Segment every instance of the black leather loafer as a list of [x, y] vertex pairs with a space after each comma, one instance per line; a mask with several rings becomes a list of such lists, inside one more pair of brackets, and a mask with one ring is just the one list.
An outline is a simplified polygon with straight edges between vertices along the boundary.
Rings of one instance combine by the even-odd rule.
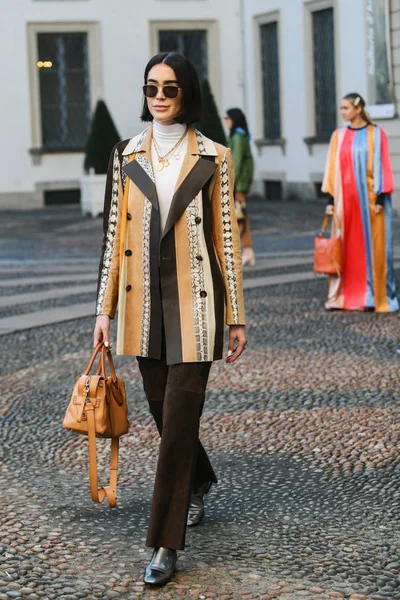
[[201, 522], [204, 517], [204, 495], [208, 493], [212, 485], [212, 482], [205, 482], [191, 494], [191, 496], [188, 513], [187, 526], [192, 526], [196, 525]]
[[157, 585], [161, 586], [169, 582], [173, 575], [174, 574], [177, 560], [177, 551], [170, 549], [161, 547], [154, 550], [152, 557], [145, 571], [144, 577], [144, 581], [146, 584]]

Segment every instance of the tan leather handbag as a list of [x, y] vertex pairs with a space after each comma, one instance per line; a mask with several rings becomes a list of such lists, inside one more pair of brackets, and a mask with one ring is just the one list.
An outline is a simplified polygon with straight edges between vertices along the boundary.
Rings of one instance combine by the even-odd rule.
[[334, 275], [339, 275], [342, 271], [343, 263], [342, 242], [339, 231], [339, 223], [336, 213], [332, 214], [338, 234], [336, 237], [326, 238], [324, 237], [324, 233], [329, 221], [330, 215], [326, 215], [322, 224], [320, 233], [314, 240], [314, 272], [323, 274]]
[[[83, 374], [79, 376], [74, 388], [63, 422], [63, 427], [76, 432], [88, 435], [89, 449], [89, 466], [91, 495], [94, 502], [102, 502], [106, 496], [110, 507], [116, 507], [117, 480], [119, 443], [119, 437], [129, 431], [129, 422], [127, 416], [127, 402], [124, 381], [116, 376], [111, 352], [101, 341], [95, 349]], [[96, 437], [111, 438], [110, 485], [98, 488]], [[100, 357], [97, 372], [93, 375], [89, 374], [99, 353]], [[106, 372], [106, 358], [111, 372], [109, 377]]]

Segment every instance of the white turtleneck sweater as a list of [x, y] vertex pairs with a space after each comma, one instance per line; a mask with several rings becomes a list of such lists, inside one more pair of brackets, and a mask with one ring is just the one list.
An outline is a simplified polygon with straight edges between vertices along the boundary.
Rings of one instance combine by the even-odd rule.
[[[158, 163], [158, 158], [153, 142], [151, 149], [151, 154], [159, 203], [161, 223], [161, 231], [164, 230], [178, 178], [188, 146], [188, 139], [186, 135], [183, 141], [174, 153], [168, 159], [170, 163], [169, 167], [164, 167], [161, 171], [157, 171], [155, 167]], [[170, 125], [163, 125], [153, 120], [153, 135], [158, 143], [161, 151], [162, 156], [171, 149], [178, 141], [186, 129], [186, 125], [177, 123]], [[179, 161], [174, 157], [179, 152]]]

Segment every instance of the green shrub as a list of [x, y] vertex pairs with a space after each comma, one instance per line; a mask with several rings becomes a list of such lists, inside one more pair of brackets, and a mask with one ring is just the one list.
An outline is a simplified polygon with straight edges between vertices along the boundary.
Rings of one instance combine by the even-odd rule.
[[197, 129], [203, 134], [215, 142], [225, 145], [227, 144], [226, 136], [224, 130], [218, 111], [214, 97], [208, 80], [204, 79], [202, 82], [202, 92], [204, 108], [202, 120], [195, 124]]
[[91, 124], [89, 135], [85, 151], [84, 170], [89, 173], [89, 169], [94, 169], [95, 174], [106, 174], [110, 155], [113, 148], [121, 139], [112, 118], [104, 101], [98, 100]]

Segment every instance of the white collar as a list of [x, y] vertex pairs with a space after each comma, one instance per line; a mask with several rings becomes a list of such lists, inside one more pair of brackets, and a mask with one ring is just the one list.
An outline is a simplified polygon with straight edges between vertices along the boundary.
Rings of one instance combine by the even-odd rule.
[[187, 127], [185, 124], [176, 123], [169, 125], [164, 125], [156, 121], [153, 121], [153, 135], [158, 139], [167, 141], [168, 140], [172, 141], [177, 140], [182, 136], [185, 131]]
[[[195, 128], [194, 131], [197, 141], [198, 151], [194, 154], [213, 156], [218, 156], [218, 152], [216, 146], [213, 141], [205, 136]], [[149, 133], [149, 127], [148, 127], [138, 135], [129, 140], [122, 154], [124, 156], [145, 151], [143, 148], [144, 143]], [[191, 135], [192, 127], [189, 127], [189, 135]], [[149, 142], [145, 145], [148, 149], [150, 147]]]

